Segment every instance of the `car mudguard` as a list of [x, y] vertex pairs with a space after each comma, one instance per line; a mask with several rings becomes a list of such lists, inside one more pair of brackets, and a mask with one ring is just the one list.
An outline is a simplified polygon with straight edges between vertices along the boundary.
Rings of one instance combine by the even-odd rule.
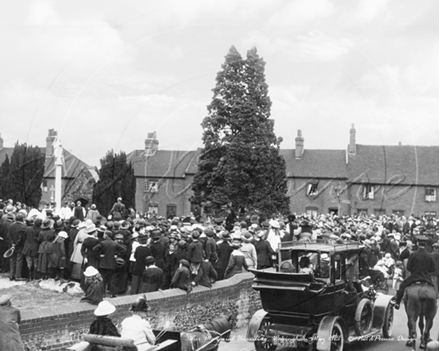
[[247, 333], [246, 337], [248, 341], [252, 341], [256, 339], [258, 331], [260, 327], [262, 320], [264, 319], [268, 312], [267, 312], [263, 309], [261, 309], [256, 312], [255, 312], [250, 321], [247, 329]]
[[386, 310], [393, 296], [389, 295], [382, 294], [378, 294], [374, 302], [373, 309], [373, 323], [372, 328], [374, 328], [381, 329], [383, 325], [385, 316]]
[[317, 331], [317, 341], [316, 346], [317, 350], [322, 351], [329, 351], [331, 344], [331, 335], [335, 322], [339, 322], [344, 332], [344, 338], [348, 337], [347, 336], [347, 331], [345, 327], [345, 324], [339, 316], [326, 316], [322, 318]]

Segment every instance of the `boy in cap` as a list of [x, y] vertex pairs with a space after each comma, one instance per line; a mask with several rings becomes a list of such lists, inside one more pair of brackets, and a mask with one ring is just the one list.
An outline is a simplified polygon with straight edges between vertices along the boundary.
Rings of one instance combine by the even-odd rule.
[[24, 347], [20, 333], [19, 326], [21, 319], [20, 311], [12, 306], [11, 301], [11, 295], [4, 295], [0, 297], [0, 350], [17, 351], [23, 351]]
[[191, 236], [193, 240], [189, 245], [187, 250], [188, 256], [188, 260], [190, 264], [191, 270], [191, 274], [196, 275], [197, 275], [200, 265], [204, 258], [204, 254], [203, 247], [202, 243], [198, 240], [201, 233], [196, 230], [192, 232]]
[[426, 282], [431, 285], [433, 285], [431, 273], [435, 272], [435, 264], [434, 259], [426, 250], [426, 243], [427, 237], [420, 235], [416, 237], [418, 244], [418, 250], [412, 253], [409, 258], [407, 264], [407, 270], [412, 274], [404, 280], [400, 285], [398, 290], [394, 296], [391, 301], [396, 309], [400, 309], [400, 303], [403, 297], [405, 289], [410, 285], [418, 281]]

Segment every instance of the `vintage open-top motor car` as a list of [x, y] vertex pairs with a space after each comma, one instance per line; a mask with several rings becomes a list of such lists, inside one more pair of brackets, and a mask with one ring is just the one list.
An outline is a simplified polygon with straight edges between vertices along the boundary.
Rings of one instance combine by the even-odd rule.
[[252, 316], [247, 333], [247, 340], [254, 342], [256, 350], [275, 350], [278, 345], [311, 350], [315, 347], [319, 350], [343, 350], [344, 344], [382, 333], [384, 338], [392, 337], [393, 307], [390, 303], [391, 297], [377, 292], [363, 285], [365, 280], [359, 274], [365, 247], [357, 242], [342, 244], [294, 242], [279, 243], [277, 268], [251, 271], [255, 276], [252, 288], [260, 292], [263, 309], [259, 310]]

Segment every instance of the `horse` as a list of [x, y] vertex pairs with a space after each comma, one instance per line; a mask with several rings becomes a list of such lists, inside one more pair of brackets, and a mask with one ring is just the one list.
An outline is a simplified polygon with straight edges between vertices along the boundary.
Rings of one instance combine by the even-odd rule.
[[412, 350], [415, 351], [417, 334], [416, 325], [417, 319], [419, 319], [419, 325], [421, 336], [421, 341], [420, 348], [425, 348], [426, 344], [430, 341], [429, 337], [431, 328], [432, 328], [434, 318], [437, 312], [437, 294], [434, 286], [424, 282], [420, 282], [409, 286], [406, 290], [403, 299], [408, 320], [409, 337], [406, 346], [412, 346]]
[[198, 326], [180, 334], [182, 351], [194, 351], [198, 350], [209, 351], [217, 351], [220, 340], [228, 342], [230, 341], [230, 335], [232, 327], [231, 322], [231, 318], [220, 317], [215, 319], [204, 325], [198, 325]]

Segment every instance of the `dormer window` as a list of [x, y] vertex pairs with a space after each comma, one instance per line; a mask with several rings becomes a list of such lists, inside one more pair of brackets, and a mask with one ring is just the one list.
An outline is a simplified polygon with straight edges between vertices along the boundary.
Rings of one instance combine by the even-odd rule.
[[318, 193], [318, 182], [309, 182], [307, 186], [307, 196], [316, 196]]
[[374, 186], [370, 184], [365, 184], [363, 188], [363, 199], [374, 199]]
[[154, 193], [158, 192], [158, 181], [156, 180], [149, 180], [146, 187], [146, 192]]

